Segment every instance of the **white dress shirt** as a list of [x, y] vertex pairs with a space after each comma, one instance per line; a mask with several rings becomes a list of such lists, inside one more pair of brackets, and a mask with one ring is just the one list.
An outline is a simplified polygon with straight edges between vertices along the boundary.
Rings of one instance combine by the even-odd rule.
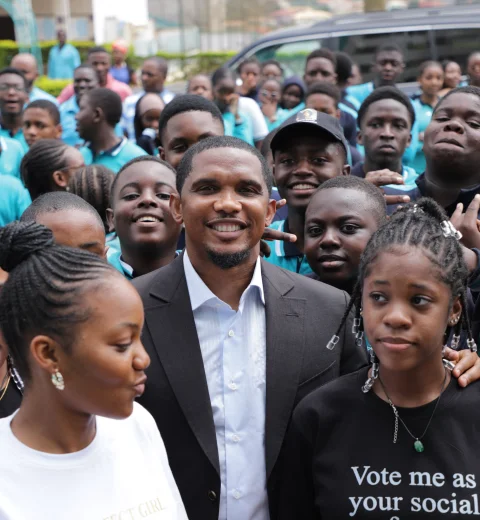
[[186, 251], [184, 257], [185, 274], [206, 375], [217, 439], [221, 477], [221, 490], [219, 520], [269, 520], [269, 515], [266, 482], [265, 447], [266, 358], [266, 328], [265, 305], [260, 259], [258, 259], [251, 282], [241, 297], [238, 312], [212, 293], [194, 269]]

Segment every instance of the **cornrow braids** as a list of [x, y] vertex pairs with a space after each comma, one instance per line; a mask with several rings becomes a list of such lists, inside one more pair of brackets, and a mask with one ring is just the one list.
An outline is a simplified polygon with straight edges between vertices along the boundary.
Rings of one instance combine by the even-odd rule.
[[102, 220], [106, 232], [108, 232], [107, 214], [107, 210], [110, 206], [110, 194], [115, 175], [110, 169], [102, 165], [90, 165], [78, 170], [70, 177], [68, 187], [70, 192], [82, 198], [95, 208]]
[[34, 144], [24, 156], [20, 166], [21, 177], [33, 200], [42, 194], [53, 191], [54, 185], [52, 174], [56, 171], [65, 169], [68, 166], [65, 158], [66, 152], [70, 147], [61, 141], [53, 139], [42, 139]]
[[31, 375], [28, 352], [30, 340], [37, 335], [46, 335], [58, 341], [67, 352], [71, 349], [77, 332], [75, 327], [89, 318], [89, 312], [82, 303], [82, 295], [108, 276], [118, 276], [116, 270], [98, 256], [82, 250], [55, 245], [52, 231], [44, 226], [33, 222], [14, 222], [0, 229], [0, 267], [10, 274], [1, 291], [0, 306], [0, 326], [14, 364], [24, 382], [28, 381]]
[[[467, 343], [472, 351], [476, 351], [476, 346], [473, 339], [470, 321], [467, 310], [467, 291], [468, 269], [464, 260], [462, 249], [458, 239], [459, 235], [451, 225], [445, 212], [432, 198], [422, 198], [416, 202], [408, 204], [401, 208], [372, 235], [362, 255], [359, 268], [359, 275], [351, 299], [339, 326], [335, 334], [326, 347], [332, 349], [338, 341], [338, 337], [346, 322], [349, 313], [355, 304], [356, 309], [354, 327], [360, 323], [360, 313], [363, 283], [370, 270], [372, 264], [380, 253], [394, 246], [409, 246], [421, 248], [437, 270], [441, 279], [451, 290], [452, 299], [459, 297], [462, 304], [461, 320], [454, 326], [447, 325], [446, 333], [448, 338], [453, 330], [454, 336], [459, 336], [462, 326], [467, 332]], [[358, 333], [363, 331], [356, 330], [358, 340]]]

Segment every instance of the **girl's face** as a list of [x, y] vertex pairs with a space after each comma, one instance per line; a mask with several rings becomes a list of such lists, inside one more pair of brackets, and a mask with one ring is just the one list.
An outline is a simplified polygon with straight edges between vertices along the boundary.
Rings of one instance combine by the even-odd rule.
[[371, 236], [378, 229], [378, 223], [372, 210], [372, 206], [366, 194], [352, 189], [335, 188], [319, 191], [312, 199], [307, 209], [306, 216], [304, 250], [310, 266], [323, 282], [343, 290], [352, 291], [357, 277], [360, 258]]
[[248, 63], [243, 65], [241, 69], [240, 76], [243, 82], [243, 84], [248, 90], [252, 90], [256, 87], [260, 77], [260, 68], [259, 64], [255, 63]]
[[440, 66], [436, 65], [431, 66], [427, 67], [419, 78], [419, 83], [421, 88], [424, 93], [432, 96], [437, 95], [443, 86], [444, 75], [443, 70]]
[[362, 305], [365, 334], [379, 359], [382, 367], [390, 371], [400, 372], [419, 368], [423, 365], [441, 361], [444, 336], [449, 320], [460, 316], [462, 308], [458, 297], [452, 300], [450, 288], [440, 280], [438, 269], [420, 248], [409, 246], [394, 246], [387, 251], [381, 252], [368, 268], [363, 284], [362, 295]]
[[201, 96], [209, 100], [213, 100], [212, 84], [210, 80], [207, 76], [201, 75], [197, 75], [190, 80], [188, 87], [188, 93]]
[[264, 80], [269, 79], [274, 79], [278, 81], [282, 81], [282, 71], [278, 66], [273, 63], [270, 63], [262, 67], [262, 76]]
[[302, 99], [302, 92], [301, 88], [297, 85], [289, 85], [284, 91], [282, 97], [282, 104], [284, 108], [289, 110], [294, 108], [301, 103]]
[[444, 79], [445, 87], [452, 88], [450, 89], [456, 88], [459, 84], [461, 80], [461, 69], [458, 63], [454, 62], [449, 62], [445, 69], [444, 75]]
[[149, 128], [153, 129], [158, 133], [159, 123], [159, 119], [162, 111], [159, 107], [155, 109], [151, 109], [144, 113], [141, 117], [141, 123], [144, 129]]
[[140, 337], [144, 319], [142, 302], [134, 287], [125, 278], [112, 273], [101, 283], [90, 284], [83, 296], [83, 303], [88, 313], [88, 321], [77, 326], [75, 342], [69, 354], [60, 349], [56, 350], [58, 369], [62, 374], [65, 382], [65, 390], [60, 394], [67, 407], [82, 413], [119, 419], [128, 417], [132, 413], [134, 399], [143, 393], [146, 377], [144, 372], [149, 365], [150, 359], [143, 346]]
[[262, 103], [268, 103], [279, 102], [281, 88], [279, 83], [275, 80], [267, 80], [263, 85], [259, 93], [259, 101]]

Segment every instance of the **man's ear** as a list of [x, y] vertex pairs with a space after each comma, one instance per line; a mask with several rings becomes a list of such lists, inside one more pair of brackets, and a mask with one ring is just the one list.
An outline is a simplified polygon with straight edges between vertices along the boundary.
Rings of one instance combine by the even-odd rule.
[[177, 193], [172, 193], [170, 196], [170, 208], [173, 218], [177, 224], [183, 224], [182, 205], [180, 195]]
[[56, 137], [54, 138], [58, 139], [61, 139], [62, 135], [63, 129], [61, 124], [57, 124], [55, 128]]
[[346, 176], [350, 175], [351, 171], [351, 166], [348, 164], [346, 164], [343, 166], [342, 173], [345, 177]]
[[363, 135], [361, 130], [360, 129], [357, 133], [357, 138], [356, 136], [357, 142], [358, 144], [363, 146]]
[[410, 133], [409, 136], [407, 143], [407, 147], [406, 145], [407, 149], [411, 144], [412, 140], [412, 133]]
[[272, 222], [277, 210], [277, 201], [273, 199], [270, 199], [268, 205], [267, 211], [265, 219], [265, 227], [269, 227]]
[[96, 107], [93, 111], [93, 116], [92, 121], [95, 123], [99, 123], [105, 119], [103, 111], [100, 107]]
[[166, 160], [165, 157], [165, 151], [163, 147], [162, 146], [158, 146], [160, 158], [164, 161]]
[[108, 230], [110, 233], [115, 231], [114, 218], [114, 213], [113, 209], [107, 207], [106, 214], [108, 226]]

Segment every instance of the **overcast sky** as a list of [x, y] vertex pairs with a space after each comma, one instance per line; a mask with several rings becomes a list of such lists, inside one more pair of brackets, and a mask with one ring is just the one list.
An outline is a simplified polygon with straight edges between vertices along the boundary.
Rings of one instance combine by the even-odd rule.
[[99, 43], [103, 43], [104, 32], [103, 31], [104, 19], [108, 17], [115, 17], [120, 20], [132, 23], [136, 25], [142, 25], [146, 23], [148, 18], [147, 0], [93, 0], [94, 18], [94, 24], [95, 40]]

